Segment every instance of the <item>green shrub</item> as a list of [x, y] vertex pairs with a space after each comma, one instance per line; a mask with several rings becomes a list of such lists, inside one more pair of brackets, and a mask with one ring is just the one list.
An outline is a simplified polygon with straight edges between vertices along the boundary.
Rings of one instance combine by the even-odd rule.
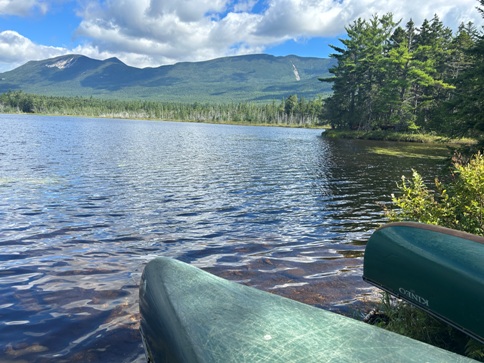
[[479, 235], [484, 235], [484, 156], [479, 152], [466, 163], [455, 160], [449, 183], [444, 183], [435, 178], [435, 190], [428, 189], [421, 175], [414, 170], [410, 180], [402, 176], [402, 182], [397, 186], [402, 194], [398, 196], [392, 195], [392, 202], [396, 209], [390, 208], [386, 210], [386, 215], [392, 221], [411, 220], [429, 224], [435, 224]]

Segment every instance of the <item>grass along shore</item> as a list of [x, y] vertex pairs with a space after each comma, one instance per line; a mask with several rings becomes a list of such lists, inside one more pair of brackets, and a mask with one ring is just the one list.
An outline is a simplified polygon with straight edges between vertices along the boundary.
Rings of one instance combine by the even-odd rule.
[[385, 141], [404, 142], [427, 143], [438, 143], [460, 145], [472, 145], [476, 143], [476, 140], [469, 138], [463, 138], [457, 139], [439, 135], [414, 133], [393, 132], [380, 130], [376, 131], [363, 131], [343, 130], [325, 129], [322, 134], [322, 137], [336, 139], [351, 139], [374, 140]]

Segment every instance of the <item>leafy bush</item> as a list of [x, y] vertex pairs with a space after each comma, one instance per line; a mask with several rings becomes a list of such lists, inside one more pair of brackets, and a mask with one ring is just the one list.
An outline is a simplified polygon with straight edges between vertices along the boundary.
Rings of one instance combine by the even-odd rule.
[[[435, 178], [435, 190], [429, 189], [420, 174], [414, 171], [410, 180], [404, 177], [398, 186], [401, 193], [399, 196], [392, 195], [393, 207], [385, 209], [386, 214], [391, 221], [411, 220], [423, 223], [439, 225], [479, 235], [484, 235], [484, 155], [477, 153], [467, 163], [460, 158], [454, 158], [453, 167], [449, 181], [445, 183]], [[448, 325], [437, 320], [428, 314], [405, 302], [392, 298], [385, 292], [379, 309], [389, 318], [387, 322], [378, 324], [387, 329], [461, 354], [465, 354], [474, 359], [484, 361], [484, 345], [468, 337]]]
[[454, 169], [451, 174], [450, 182], [445, 184], [438, 179], [435, 179], [435, 190], [430, 190], [425, 184], [421, 175], [414, 170], [411, 181], [402, 176], [402, 182], [398, 186], [401, 192], [400, 196], [392, 195], [392, 202], [398, 209], [387, 209], [386, 214], [391, 221], [411, 220], [429, 224], [439, 225], [479, 235], [484, 235], [484, 155], [478, 153], [470, 159], [469, 163], [464, 163], [456, 158], [454, 160]]

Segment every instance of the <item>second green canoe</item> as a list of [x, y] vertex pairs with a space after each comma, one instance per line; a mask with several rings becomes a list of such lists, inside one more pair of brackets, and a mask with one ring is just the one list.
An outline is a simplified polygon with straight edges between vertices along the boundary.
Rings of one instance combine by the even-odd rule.
[[413, 304], [461, 330], [484, 344], [484, 238], [474, 235], [438, 226], [409, 222], [387, 224], [374, 232], [370, 238], [365, 249], [363, 279]]

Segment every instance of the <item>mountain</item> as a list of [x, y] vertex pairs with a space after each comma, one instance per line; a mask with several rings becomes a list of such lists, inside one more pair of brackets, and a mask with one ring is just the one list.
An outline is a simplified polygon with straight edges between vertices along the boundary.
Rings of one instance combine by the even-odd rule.
[[329, 77], [328, 69], [335, 63], [332, 59], [291, 56], [278, 57], [260, 54], [229, 57], [200, 62], [185, 62], [153, 68], [137, 68], [126, 65], [117, 58], [97, 60], [80, 55], [69, 55], [38, 61], [31, 61], [11, 71], [0, 73], [0, 93], [12, 90], [20, 90], [29, 93], [58, 96], [71, 96], [98, 97], [122, 99], [139, 99], [184, 102], [232, 102], [247, 101], [264, 102], [277, 101], [294, 94], [309, 99], [331, 92], [330, 84], [319, 82], [318, 77]]

